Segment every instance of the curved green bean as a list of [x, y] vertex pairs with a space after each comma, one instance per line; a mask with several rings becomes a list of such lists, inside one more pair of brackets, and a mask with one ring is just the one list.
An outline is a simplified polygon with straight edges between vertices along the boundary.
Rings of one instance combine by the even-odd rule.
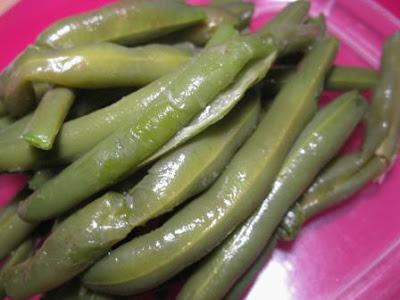
[[57, 85], [75, 88], [98, 88], [143, 86], [178, 68], [182, 64], [188, 61], [191, 56], [189, 51], [166, 45], [150, 45], [139, 47], [129, 48], [109, 43], [99, 43], [67, 49], [41, 49], [33, 46], [19, 61], [15, 63], [5, 81], [5, 88], [4, 103], [11, 114], [17, 116], [23, 115], [35, 106], [35, 95], [31, 82], [46, 82]]
[[[187, 266], [200, 259], [220, 243], [228, 234], [254, 211], [268, 191], [286, 155], [299, 132], [316, 110], [316, 97], [321, 89], [324, 75], [332, 63], [337, 47], [337, 40], [330, 39], [322, 42], [300, 68], [302, 71], [293, 83], [281, 92], [250, 138], [237, 153], [215, 183], [206, 192], [179, 211], [161, 227], [135, 239], [116, 249], [89, 269], [83, 278], [85, 285], [94, 290], [121, 295], [134, 294], [151, 288], [165, 281]], [[281, 111], [285, 111], [286, 117], [281, 119]]]
[[286, 212], [312, 181], [319, 171], [337, 152], [351, 133], [366, 111], [367, 105], [356, 92], [351, 92], [340, 97], [320, 111], [316, 115], [303, 131], [290, 151], [273, 185], [270, 193], [255, 213], [224, 242], [192, 275], [179, 294], [178, 299], [221, 299], [229, 290], [232, 285], [251, 265], [260, 254], [272, 236]]
[[38, 251], [24, 262], [5, 272], [5, 280], [4, 284], [7, 294], [16, 299], [23, 299], [38, 293], [47, 291], [57, 287], [81, 272], [97, 259], [102, 256], [116, 243], [124, 238], [130, 231], [129, 221], [130, 209], [130, 203], [122, 195], [115, 193], [108, 193], [96, 200], [69, 217], [53, 231]]
[[75, 99], [74, 92], [66, 88], [55, 88], [48, 91], [39, 104], [23, 133], [23, 139], [34, 147], [45, 150], [48, 150], [52, 148], [56, 137]]
[[[39, 222], [56, 216], [75, 206], [89, 196], [113, 184], [134, 172], [138, 165], [155, 152], [172, 137], [210, 102], [225, 88], [234, 81], [235, 77], [249, 61], [275, 52], [274, 47], [255, 36], [247, 36], [237, 38], [223, 45], [205, 50], [192, 61], [177, 71], [137, 92], [140, 93], [150, 91], [150, 98], [144, 100], [152, 103], [139, 118], [137, 122], [128, 123], [69, 166], [58, 175], [36, 191], [25, 201], [19, 206], [19, 215], [30, 222]], [[153, 94], [165, 79], [169, 79], [170, 83], [161, 87], [162, 92], [158, 94]], [[58, 201], [53, 201], [56, 196]]]
[[200, 22], [205, 19], [205, 14], [198, 8], [186, 5], [177, 1], [155, 0], [126, 0], [117, 2], [83, 14], [66, 18], [53, 24], [38, 37], [36, 44], [47, 46], [54, 48], [69, 48], [81, 45], [102, 42], [112, 42], [131, 45], [144, 42]]

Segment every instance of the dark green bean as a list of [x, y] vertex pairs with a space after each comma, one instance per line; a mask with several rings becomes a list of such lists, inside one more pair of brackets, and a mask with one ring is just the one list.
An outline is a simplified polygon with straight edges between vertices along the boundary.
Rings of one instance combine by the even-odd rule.
[[118, 43], [130, 45], [145, 42], [166, 34], [203, 21], [205, 17], [204, 13], [199, 9], [195, 7], [188, 6], [178, 1], [168, 0], [126, 0], [107, 5], [93, 11], [66, 18], [53, 24], [39, 36], [36, 43], [54, 48], [67, 48], [82, 45], [108, 41]]
[[66, 87], [81, 88], [95, 88], [143, 86], [176, 69], [181, 65], [189, 60], [191, 52], [166, 45], [150, 45], [139, 47], [129, 48], [109, 43], [98, 43], [91, 45], [86, 45], [69, 49], [41, 49], [37, 47], [31, 47], [27, 53], [23, 55], [11, 69], [10, 73], [5, 81], [5, 88], [4, 103], [11, 114], [17, 116], [23, 115], [35, 106], [35, 96], [31, 82], [46, 82]]
[[[300, 68], [302, 71], [288, 87], [281, 92], [251, 137], [237, 153], [214, 184], [208, 190], [179, 211], [158, 229], [137, 238], [121, 246], [90, 268], [83, 278], [85, 285], [94, 290], [121, 295], [137, 293], [153, 287], [165, 281], [187, 266], [200, 259], [220, 243], [228, 234], [254, 211], [267, 193], [286, 155], [299, 132], [316, 110], [316, 97], [321, 89], [324, 76], [333, 60], [337, 47], [337, 40], [330, 39], [322, 42]], [[285, 111], [285, 118], [281, 117], [281, 111]]]
[[48, 150], [52, 148], [56, 137], [75, 99], [74, 91], [66, 88], [54, 88], [46, 93], [33, 114], [33, 115], [23, 133], [23, 139], [34, 147], [45, 150]]
[[[356, 92], [351, 92], [340, 97], [318, 113], [302, 132], [286, 158], [282, 168], [273, 185], [270, 193], [255, 213], [224, 242], [193, 274], [180, 292], [178, 299], [221, 299], [229, 290], [234, 283], [251, 265], [260, 254], [273, 234], [286, 212], [312, 181], [319, 171], [337, 152], [344, 143], [362, 117], [368, 106]], [[298, 73], [298, 77], [305, 74]], [[292, 84], [289, 80], [288, 85]]]

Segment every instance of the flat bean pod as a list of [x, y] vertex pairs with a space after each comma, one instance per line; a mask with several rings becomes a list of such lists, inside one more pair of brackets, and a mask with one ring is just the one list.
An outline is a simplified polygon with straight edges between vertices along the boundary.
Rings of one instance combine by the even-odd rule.
[[[255, 210], [267, 193], [288, 151], [301, 129], [316, 111], [316, 98], [321, 88], [324, 76], [331, 64], [337, 49], [337, 40], [330, 39], [322, 42], [300, 68], [302, 71], [293, 83], [282, 91], [260, 123], [255, 132], [237, 153], [215, 183], [204, 193], [169, 219], [163, 226], [149, 233], [134, 239], [113, 251], [88, 270], [83, 279], [85, 285], [94, 290], [121, 295], [135, 294], [151, 288], [167, 280], [178, 272], [207, 254]], [[284, 119], [280, 117], [283, 110], [286, 115]]]
[[17, 116], [25, 114], [35, 106], [35, 94], [32, 87], [32, 82], [44, 82], [74, 88], [95, 88], [143, 86], [176, 69], [190, 59], [191, 55], [189, 51], [166, 45], [150, 45], [139, 47], [129, 48], [109, 43], [99, 43], [67, 49], [41, 49], [37, 47], [31, 47], [27, 53], [23, 55], [23, 61], [16, 61], [5, 81], [4, 103], [11, 114]]
[[287, 157], [273, 185], [270, 193], [255, 213], [224, 242], [193, 274], [183, 288], [177, 299], [221, 299], [229, 290], [232, 285], [251, 265], [261, 253], [287, 211], [307, 187], [322, 168], [337, 152], [365, 113], [367, 105], [354, 91], [339, 98], [317, 113], [298, 138]]
[[45, 30], [37, 39], [36, 44], [56, 48], [69, 48], [81, 45], [102, 42], [112, 42], [131, 45], [144, 42], [197, 23], [203, 21], [205, 17], [204, 13], [198, 8], [186, 5], [177, 1], [153, 0], [125, 0], [104, 6], [96, 10], [75, 16], [69, 17], [55, 23]]
[[[142, 114], [136, 122], [129, 123], [103, 141], [79, 159], [66, 168], [57, 176], [36, 191], [25, 201], [19, 206], [19, 213], [23, 218], [32, 222], [40, 222], [57, 216], [75, 206], [89, 196], [117, 182], [135, 171], [140, 163], [156, 151], [197, 114], [225, 88], [232, 83], [235, 77], [250, 60], [266, 56], [275, 51], [273, 46], [254, 36], [248, 36], [237, 38], [223, 45], [205, 50], [192, 61], [174, 73], [166, 76], [172, 78], [171, 83], [162, 87], [162, 92], [149, 100], [153, 102]], [[148, 86], [143, 89], [157, 90], [160, 82], [156, 81], [154, 86]], [[56, 196], [57, 202], [53, 201]]]

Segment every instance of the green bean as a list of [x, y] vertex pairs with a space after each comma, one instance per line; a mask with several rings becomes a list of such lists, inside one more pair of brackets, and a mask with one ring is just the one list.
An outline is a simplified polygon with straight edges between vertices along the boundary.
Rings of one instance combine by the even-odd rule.
[[[313, 194], [317, 194], [324, 189], [328, 189], [337, 182], [353, 174], [369, 161], [373, 155], [383, 150], [379, 146], [385, 141], [396, 144], [396, 124], [392, 128], [391, 124], [399, 121], [393, 121], [398, 120], [399, 108], [398, 100], [400, 93], [398, 85], [395, 83], [400, 81], [400, 72], [398, 67], [400, 56], [400, 51], [398, 51], [400, 44], [400, 33], [388, 39], [385, 43], [381, 64], [381, 77], [376, 86], [370, 109], [367, 116], [367, 133], [361, 151], [349, 154], [338, 158], [327, 170], [323, 172], [307, 192], [307, 197], [312, 198]], [[393, 150], [396, 147], [387, 147], [392, 149], [388, 151], [394, 154]], [[390, 160], [390, 155], [383, 155], [388, 157], [385, 159]], [[387, 135], [392, 136], [388, 139], [385, 139]]]
[[[147, 159], [145, 163], [149, 163], [164, 154], [185, 142], [212, 124], [224, 117], [241, 98], [245, 91], [251, 86], [257, 83], [263, 78], [270, 68], [276, 57], [270, 56], [255, 62], [242, 72], [237, 80], [235, 85], [229, 90], [227, 90], [204, 109], [202, 113], [192, 120], [191, 123], [182, 129], [155, 154]], [[281, 30], [278, 34], [272, 30], [278, 27], [286, 28], [294, 26], [295, 22], [300, 22], [307, 13], [309, 6], [304, 2], [297, 2], [290, 5], [275, 17], [273, 21], [264, 26], [261, 32], [260, 36], [268, 36], [269, 32], [274, 32], [274, 37], [277, 40], [287, 40], [292, 34], [292, 30]], [[227, 38], [227, 35], [221, 34], [226, 30], [222, 27], [221, 30], [216, 32], [216, 37], [209, 42], [211, 44], [220, 38]]]
[[400, 43], [400, 34], [395, 34], [385, 42], [381, 65], [381, 77], [376, 86], [373, 101], [367, 119], [367, 134], [362, 147], [360, 151], [342, 156], [333, 162], [317, 179], [309, 189], [296, 207], [289, 211], [282, 225], [282, 237], [286, 239], [294, 239], [305, 218], [311, 217], [324, 209], [337, 203], [354, 193], [369, 181], [379, 176], [392, 164], [397, 153], [400, 136], [400, 100], [400, 90], [397, 84], [400, 79], [400, 72], [397, 66], [400, 58], [400, 51], [398, 51]]
[[19, 246], [16, 250], [12, 252], [10, 256], [0, 269], [0, 299], [2, 299], [6, 296], [5, 293], [3, 284], [6, 278], [5, 278], [4, 274], [11, 268], [12, 268], [25, 260], [31, 255], [33, 250], [34, 244], [32, 239], [28, 239]]
[[[131, 190], [125, 200], [120, 194], [113, 194], [111, 200], [108, 194], [101, 199], [94, 201], [100, 203], [93, 208], [91, 204], [77, 212], [75, 217], [71, 217], [66, 221], [58, 226], [49, 238], [52, 246], [45, 246], [39, 251], [46, 252], [46, 261], [53, 261], [58, 264], [56, 268], [52, 268], [40, 255], [32, 257], [33, 272], [42, 268], [49, 270], [42, 275], [36, 274], [33, 282], [28, 277], [29, 285], [26, 296], [35, 292], [42, 292], [59, 285], [73, 277], [89, 264], [99, 257], [99, 252], [104, 253], [110, 249], [111, 244], [102, 244], [98, 237], [106, 227], [91, 232], [86, 228], [88, 224], [93, 224], [94, 217], [109, 202], [126, 203], [123, 209], [124, 215], [113, 215], [115, 222], [123, 224], [120, 234], [115, 227], [113, 239], [114, 243], [124, 238], [131, 229], [162, 213], [166, 212], [193, 195], [203, 190], [214, 181], [232, 155], [255, 126], [260, 106], [258, 99], [254, 99], [244, 103], [237, 108], [235, 113], [226, 118], [223, 123], [207, 130], [207, 134], [200, 135], [196, 139], [157, 163], [143, 180]], [[76, 260], [68, 260], [69, 252], [79, 259], [79, 268], [75, 265]], [[74, 234], [74, 238], [71, 242], [67, 240], [67, 231], [69, 235]], [[215, 152], [211, 157], [209, 151], [211, 144]], [[26, 265], [20, 267], [19, 271], [30, 269]], [[89, 241], [82, 247], [78, 242]], [[67, 257], [67, 260], [60, 262], [60, 257]], [[194, 166], [198, 166], [196, 174], [193, 173]], [[92, 249], [83, 248], [90, 244]], [[189, 182], [183, 183], [187, 178], [191, 178]], [[86, 223], [82, 226], [83, 219]], [[57, 243], [59, 247], [54, 248]]]
[[224, 242], [193, 274], [183, 288], [177, 299], [220, 299], [227, 293], [232, 285], [251, 265], [260, 254], [273, 234], [286, 212], [312, 181], [319, 171], [338, 151], [362, 117], [367, 108], [366, 104], [356, 92], [351, 92], [340, 97], [318, 113], [302, 132], [287, 157], [273, 185], [270, 193], [255, 213]]
[[53, 24], [38, 37], [36, 43], [54, 48], [68, 48], [86, 44], [102, 42], [112, 42], [130, 45], [145, 42], [166, 34], [186, 27], [195, 24], [204, 20], [205, 16], [201, 10], [195, 7], [191, 7], [177, 1], [153, 0], [126, 0], [107, 5], [93, 11], [66, 18]]
[[17, 211], [18, 203], [27, 196], [27, 192], [25, 191], [20, 192], [4, 210], [0, 216], [0, 260], [6, 257], [12, 251], [21, 244], [28, 235], [35, 229], [36, 225], [28, 223], [19, 218]]
[[217, 29], [212, 37], [207, 43], [206, 47], [212, 47], [225, 42], [231, 38], [237, 37], [240, 33], [230, 24], [221, 24]]
[[[279, 94], [251, 137], [237, 153], [214, 184], [208, 190], [179, 211], [158, 229], [137, 238], [121, 246], [90, 268], [83, 278], [84, 284], [93, 290], [121, 295], [134, 294], [151, 288], [163, 282], [208, 253], [255, 210], [269, 190], [271, 184], [293, 142], [301, 129], [316, 110], [316, 97], [321, 89], [324, 75], [332, 63], [337, 47], [337, 40], [330, 39], [321, 42], [304, 62], [300, 68], [301, 72], [291, 84]], [[285, 111], [285, 118], [281, 118], [281, 111]]]
[[252, 86], [258, 83], [267, 73], [276, 57], [275, 55], [270, 55], [263, 59], [253, 62], [246, 67], [238, 76], [235, 83], [218, 96], [215, 100], [205, 107], [203, 111], [198, 115], [188, 124], [182, 129], [160, 149], [142, 164], [148, 164], [168, 152], [183, 144], [204, 130], [211, 125], [222, 119], [226, 114], [230, 112], [235, 105], [241, 100], [246, 91]]
[[148, 174], [127, 194], [134, 200], [132, 206], [132, 218], [131, 225], [135, 227], [144, 224], [149, 220], [171, 210], [186, 200], [207, 189], [216, 179], [240, 146], [256, 127], [260, 110], [259, 95], [249, 95], [243, 99], [244, 103], [237, 106], [231, 114], [184, 145], [157, 162], [148, 172]]
[[[177, 71], [137, 92], [141, 94], [150, 91], [151, 98], [146, 100], [153, 102], [139, 118], [137, 122], [129, 123], [107, 138], [79, 159], [66, 168], [57, 176], [31, 195], [19, 208], [19, 213], [23, 218], [32, 222], [42, 221], [56, 216], [75, 206], [89, 196], [113, 184], [137, 170], [138, 165], [155, 152], [198, 113], [235, 79], [235, 77], [249, 61], [275, 52], [274, 47], [255, 36], [237, 38], [223, 45], [205, 50], [192, 61]], [[159, 85], [167, 79], [171, 82], [163, 86], [162, 93], [158, 94], [151, 93], [159, 90]], [[53, 197], [57, 197], [56, 203]]]
[[224, 299], [229, 300], [237, 300], [243, 298], [245, 292], [254, 281], [257, 276], [265, 266], [266, 262], [270, 259], [271, 255], [277, 244], [278, 239], [278, 235], [276, 232], [269, 241], [264, 249], [257, 259], [253, 264], [246, 272], [234, 285], [228, 292]]
[[7, 294], [16, 299], [23, 299], [40, 292], [44, 292], [57, 287], [66, 281], [72, 278], [104, 254], [117, 242], [123, 239], [130, 231], [129, 221], [130, 203], [122, 195], [115, 193], [108, 193], [69, 217], [48, 237], [42, 246], [34, 255], [24, 262], [5, 272], [6, 279], [4, 284]]
[[23, 139], [34, 147], [45, 150], [48, 150], [52, 148], [56, 137], [67, 115], [70, 108], [75, 100], [75, 96], [73, 91], [69, 89], [58, 87], [60, 88], [55, 88], [47, 92], [41, 101], [24, 131], [23, 135]]
[[[75, 160], [113, 132], [125, 124], [134, 121], [149, 104], [150, 95], [149, 91], [156, 93], [153, 89], [148, 88], [141, 92], [135, 93], [124, 98], [109, 107], [102, 109], [81, 118], [66, 123], [60, 132], [56, 142], [58, 147], [53, 151], [46, 151], [45, 155], [29, 147], [25, 142], [18, 140], [0, 147], [0, 170], [5, 171], [16, 171], [38, 169], [59, 164], [68, 163]], [[274, 27], [282, 28], [293, 27], [296, 21], [301, 22], [306, 14], [309, 6], [306, 2], [296, 2], [290, 5], [279, 14], [279, 20], [272, 23]], [[269, 23], [265, 26], [263, 36], [267, 36], [268, 32], [274, 32], [274, 36], [276, 40], [281, 39], [290, 43], [291, 31], [283, 30], [275, 31], [269, 28]], [[166, 80], [158, 86], [158, 94], [168, 81]]]
[[[325, 85], [326, 89], [345, 91], [356, 89], [359, 90], [363, 90], [373, 88], [377, 82], [377, 74], [373, 70], [365, 68], [351, 67], [336, 65], [331, 70], [326, 79]], [[266, 89], [277, 91], [285, 83], [295, 70], [295, 67], [279, 67], [272, 69], [263, 83]]]
[[94, 88], [143, 86], [176, 69], [181, 65], [189, 60], [191, 53], [186, 50], [178, 49], [174, 47], [165, 45], [150, 45], [139, 47], [129, 48], [109, 43], [99, 43], [91, 45], [86, 45], [69, 49], [41, 49], [33, 46], [28, 53], [24, 55], [24, 61], [16, 63], [6, 81], [4, 103], [11, 114], [17, 116], [23, 115], [35, 106], [35, 96], [30, 82], [47, 82], [58, 85], [76, 88]]
[[211, 4], [217, 6], [219, 6], [225, 9], [238, 18], [238, 20], [236, 23], [236, 28], [241, 29], [242, 29], [246, 28], [249, 24], [253, 15], [254, 11], [255, 8], [253, 3], [247, 2], [234, 1], [218, 4], [217, 2], [219, 1], [212, 1]]
[[305, 196], [287, 213], [280, 226], [280, 238], [286, 240], [294, 240], [298, 232], [306, 221], [321, 212], [332, 206], [336, 205], [355, 193], [370, 181], [379, 177], [386, 170], [387, 165], [384, 159], [377, 157], [373, 157], [372, 159], [355, 172], [355, 173], [339, 182], [329, 188], [314, 194], [310, 197]]
[[34, 191], [40, 188], [41, 187], [48, 181], [59, 173], [59, 169], [43, 169], [35, 172], [33, 176], [31, 178], [28, 183], [29, 188]]
[[43, 97], [49, 90], [53, 88], [53, 85], [47, 82], [33, 82], [32, 85], [33, 90], [35, 99], [42, 99]]

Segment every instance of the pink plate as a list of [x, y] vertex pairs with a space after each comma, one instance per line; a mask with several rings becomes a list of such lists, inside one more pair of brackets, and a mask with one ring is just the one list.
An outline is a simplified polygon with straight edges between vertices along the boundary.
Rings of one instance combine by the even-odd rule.
[[[400, 210], [400, 163], [398, 162], [380, 184], [372, 184], [343, 204], [315, 218], [304, 227], [296, 241], [289, 243], [280, 243], [270, 259], [246, 295], [247, 299], [305, 300], [310, 299], [400, 299], [400, 219], [397, 214]], [[343, 64], [366, 66], [377, 68], [384, 38], [400, 28], [400, 20], [386, 10], [376, 2], [369, 0], [312, 0], [312, 14], [324, 12], [328, 18], [329, 31], [338, 37], [342, 42], [337, 62]], [[112, 1], [106, 0], [22, 0], [0, 18], [0, 36], [3, 42], [1, 48], [0, 69], [4, 68], [12, 59], [30, 43], [32, 43], [39, 32], [52, 22], [62, 17], [97, 7]], [[251, 28], [256, 29], [286, 4], [287, 0], [253, 0], [258, 5]], [[0, 205], [5, 203], [26, 181], [27, 175], [0, 175]], [[386, 5], [398, 13], [400, 9], [399, 0], [388, 0]]]

